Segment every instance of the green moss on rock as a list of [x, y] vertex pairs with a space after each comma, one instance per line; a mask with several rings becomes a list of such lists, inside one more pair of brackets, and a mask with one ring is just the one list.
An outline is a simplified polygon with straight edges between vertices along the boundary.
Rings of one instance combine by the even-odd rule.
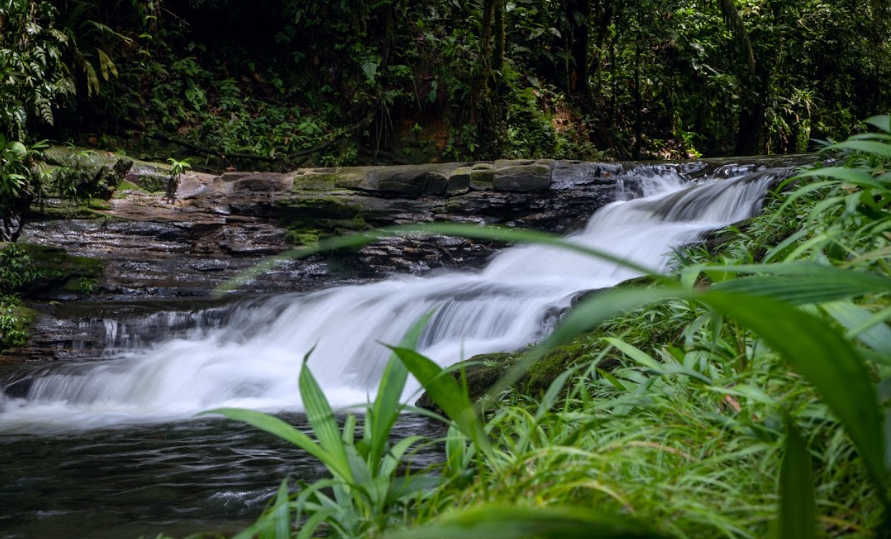
[[69, 255], [63, 249], [29, 244], [17, 244], [26, 252], [29, 279], [25, 280], [18, 291], [24, 295], [37, 297], [54, 296], [58, 294], [71, 295], [89, 295], [95, 290], [99, 279], [104, 275], [104, 263], [93, 258]]
[[329, 196], [295, 196], [276, 201], [276, 211], [280, 226], [289, 229], [285, 239], [294, 244], [312, 246], [321, 239], [370, 228], [364, 219], [362, 207], [342, 197]]

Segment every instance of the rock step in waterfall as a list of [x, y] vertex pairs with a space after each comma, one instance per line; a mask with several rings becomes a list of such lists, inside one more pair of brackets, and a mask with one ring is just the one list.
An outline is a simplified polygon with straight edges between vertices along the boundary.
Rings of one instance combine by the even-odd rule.
[[[389, 353], [380, 343], [397, 343], [412, 324], [429, 311], [436, 310], [420, 340], [418, 350], [443, 366], [480, 354], [521, 348], [540, 336], [550, 313], [567, 307], [579, 292], [612, 286], [637, 274], [625, 267], [552, 247], [525, 245], [502, 250], [479, 272], [455, 271], [427, 277], [397, 276], [370, 284], [343, 286], [311, 293], [282, 294], [229, 307], [223, 316], [192, 316], [191, 328], [181, 327], [175, 338], [148, 344], [116, 334], [107, 340], [117, 348], [99, 361], [57, 363], [28, 374], [28, 379], [4, 383], [17, 389], [0, 394], [0, 432], [34, 432], [187, 419], [204, 410], [224, 405], [272, 411], [301, 409], [296, 380], [304, 354], [314, 348], [309, 364], [334, 406], [348, 406], [364, 402], [372, 395]], [[582, 230], [567, 237], [571, 241], [602, 250], [657, 271], [665, 271], [673, 248], [699, 240], [708, 231], [752, 216], [759, 207], [768, 186], [791, 173], [789, 167], [754, 171], [752, 167], [726, 167], [692, 182], [676, 166], [640, 167], [617, 183], [617, 201], [597, 211]], [[409, 384], [405, 398], [417, 393], [417, 385]], [[184, 318], [170, 317], [172, 324], [189, 325]], [[108, 323], [109, 333], [120, 332], [120, 324]]]

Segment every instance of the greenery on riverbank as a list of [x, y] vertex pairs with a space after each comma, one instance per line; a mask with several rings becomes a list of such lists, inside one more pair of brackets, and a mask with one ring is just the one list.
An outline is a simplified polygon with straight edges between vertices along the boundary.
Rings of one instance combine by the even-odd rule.
[[[355, 419], [348, 419], [341, 433], [308, 368], [301, 373], [301, 391], [317, 442], [264, 415], [225, 409], [221, 412], [286, 437], [324, 462], [333, 477], [289, 494], [285, 483], [266, 514], [240, 537], [312, 537], [480, 537], [889, 537], [889, 480], [887, 453], [891, 334], [886, 322], [890, 315], [891, 268], [887, 267], [891, 152], [891, 125], [887, 116], [871, 120], [882, 132], [859, 136], [837, 146], [846, 167], [817, 168], [800, 173], [792, 190], [776, 192], [763, 212], [742, 230], [731, 227], [713, 252], [694, 246], [678, 254], [677, 274], [650, 287], [622, 289], [594, 296], [575, 308], [543, 346], [571, 341], [576, 357], [543, 394], [531, 395], [511, 390], [484, 398], [478, 416], [461, 386], [431, 362], [407, 348], [396, 348], [374, 404], [366, 412], [362, 439], [354, 439]], [[384, 447], [406, 372], [412, 372], [450, 419], [446, 461], [434, 470], [393, 473], [419, 438]], [[508, 375], [520, 375], [529, 363], [521, 359]], [[541, 346], [525, 356], [532, 361], [545, 353]], [[532, 234], [529, 241], [556, 241]], [[581, 331], [600, 322], [593, 334]]]
[[858, 3], [811, 0], [680, 0], [612, 0], [348, 1], [340, 2], [277, 0], [247, 3], [226, 0], [130, 0], [125, 2], [13, 0], [0, 7], [0, 134], [23, 143], [48, 138], [152, 154], [156, 158], [193, 154], [207, 166], [285, 167], [310, 162], [315, 165], [518, 157], [633, 158], [801, 152], [811, 139], [844, 138], [859, 119], [888, 107], [891, 97], [885, 81], [891, 73], [891, 5], [882, 0]]

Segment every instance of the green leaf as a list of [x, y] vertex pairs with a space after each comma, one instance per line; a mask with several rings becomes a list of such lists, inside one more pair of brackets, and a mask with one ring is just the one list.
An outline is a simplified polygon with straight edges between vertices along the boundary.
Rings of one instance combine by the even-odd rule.
[[[369, 434], [366, 438], [370, 446], [368, 461], [369, 467], [377, 474], [379, 464], [389, 440], [391, 430], [398, 418], [401, 408], [400, 401], [408, 375], [408, 371], [405, 365], [394, 352], [390, 358], [381, 377], [376, 397], [371, 410], [366, 420], [366, 424]], [[403, 338], [400, 344], [401, 348], [411, 349], [415, 348], [424, 329], [432, 316], [432, 312], [422, 317], [410, 328]]]
[[554, 380], [549, 386], [538, 407], [535, 418], [537, 421], [541, 420], [554, 405], [563, 389], [569, 377], [575, 374], [576, 368], [571, 368], [564, 371], [554, 379]]
[[539, 508], [486, 504], [450, 514], [426, 526], [384, 535], [385, 539], [577, 539], [655, 539], [661, 537], [628, 517], [621, 518], [598, 515], [594, 510], [556, 507]]
[[887, 133], [891, 133], [891, 116], [887, 115], [879, 115], [868, 118], [865, 122]]
[[628, 391], [628, 388], [623, 384], [614, 376], [610, 373], [604, 370], [598, 368], [596, 369], [597, 373], [605, 379], [616, 389], [623, 392]]
[[877, 288], [876, 284], [885, 285], [867, 274], [849, 271], [850, 278], [841, 276], [823, 277], [783, 276], [759, 276], [727, 281], [713, 285], [714, 290], [758, 296], [765, 296], [798, 305], [831, 302], [855, 297], [882, 290]]
[[308, 367], [308, 359], [311, 352], [306, 355], [299, 377], [300, 394], [311, 426], [319, 441], [319, 445], [325, 450], [331, 460], [337, 464], [337, 470], [347, 482], [353, 482], [353, 477], [341, 435], [339, 431], [335, 416], [326, 397]]
[[732, 317], [752, 330], [772, 348], [781, 355], [816, 388], [822, 399], [830, 408], [849, 434], [865, 464], [871, 478], [885, 500], [888, 482], [887, 473], [884, 464], [884, 441], [881, 430], [882, 416], [875, 389], [863, 360], [854, 348], [831, 326], [819, 319], [784, 303], [769, 298], [710, 291], [696, 299]]
[[791, 419], [787, 419], [787, 432], [780, 481], [780, 515], [777, 539], [816, 539], [816, 505], [811, 457], [804, 441]]
[[612, 337], [603, 339], [637, 363], [647, 368], [661, 372], [663, 365], [650, 356], [634, 346]]
[[855, 334], [850, 331], [861, 327], [873, 318], [873, 313], [850, 302], [834, 302], [820, 305], [828, 314], [847, 330], [847, 337], [855, 338], [879, 354], [891, 358], [891, 329], [885, 323], [877, 324]]
[[27, 149], [25, 145], [18, 141], [10, 141], [7, 146], [7, 150], [16, 155], [16, 157], [20, 158], [24, 157], [27, 153]]
[[274, 539], [290, 539], [290, 522], [289, 495], [287, 485], [287, 480], [283, 480], [280, 485], [275, 501], [275, 506], [271, 516], [274, 532], [273, 534], [268, 536]]
[[428, 394], [433, 400], [471, 441], [484, 453], [491, 452], [490, 442], [486, 433], [467, 394], [451, 376], [430, 359], [412, 350], [403, 348], [393, 347], [392, 349], [424, 388]]
[[863, 187], [882, 189], [887, 187], [864, 171], [850, 168], [836, 167], [827, 167], [829, 168], [807, 170], [797, 175], [798, 178], [813, 177], [828, 177], [839, 180], [843, 182]]
[[891, 145], [872, 141], [861, 141], [856, 140], [852, 141], [846, 141], [832, 145], [826, 148], [828, 150], [850, 150], [877, 155], [882, 157], [891, 158]]
[[243, 422], [270, 433], [302, 449], [319, 460], [333, 473], [342, 477], [348, 477], [348, 468], [343, 467], [343, 463], [338, 462], [333, 459], [315, 442], [308, 436], [282, 420], [271, 415], [256, 411], [232, 408], [221, 408], [204, 412], [199, 415], [212, 414], [219, 414], [231, 419]]

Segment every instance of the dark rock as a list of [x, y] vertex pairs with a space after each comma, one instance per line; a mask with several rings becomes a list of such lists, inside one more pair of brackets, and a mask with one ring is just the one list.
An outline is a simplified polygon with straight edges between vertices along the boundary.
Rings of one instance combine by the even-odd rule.
[[543, 164], [531, 164], [527, 165], [510, 166], [504, 168], [496, 169], [493, 182], [493, 189], [501, 191], [526, 192], [537, 192], [549, 190], [551, 185], [551, 168]]
[[280, 192], [289, 190], [292, 186], [293, 178], [286, 174], [268, 173], [261, 173], [243, 177], [234, 181], [233, 190], [235, 193], [246, 192]]
[[54, 185], [69, 186], [74, 189], [80, 194], [105, 199], [109, 198], [116, 188], [123, 180], [135, 162], [131, 158], [89, 150], [81, 150], [58, 146], [53, 146], [43, 152], [46, 163], [52, 166], [50, 172], [54, 177]]
[[433, 164], [431, 165], [408, 165], [389, 167], [380, 167], [378, 184], [377, 189], [382, 192], [415, 198], [427, 195], [443, 196], [446, 192], [449, 175], [457, 166], [453, 164], [441, 165]]
[[470, 189], [472, 169], [465, 167], [460, 167], [452, 172], [448, 179], [446, 194], [452, 196], [466, 193]]

